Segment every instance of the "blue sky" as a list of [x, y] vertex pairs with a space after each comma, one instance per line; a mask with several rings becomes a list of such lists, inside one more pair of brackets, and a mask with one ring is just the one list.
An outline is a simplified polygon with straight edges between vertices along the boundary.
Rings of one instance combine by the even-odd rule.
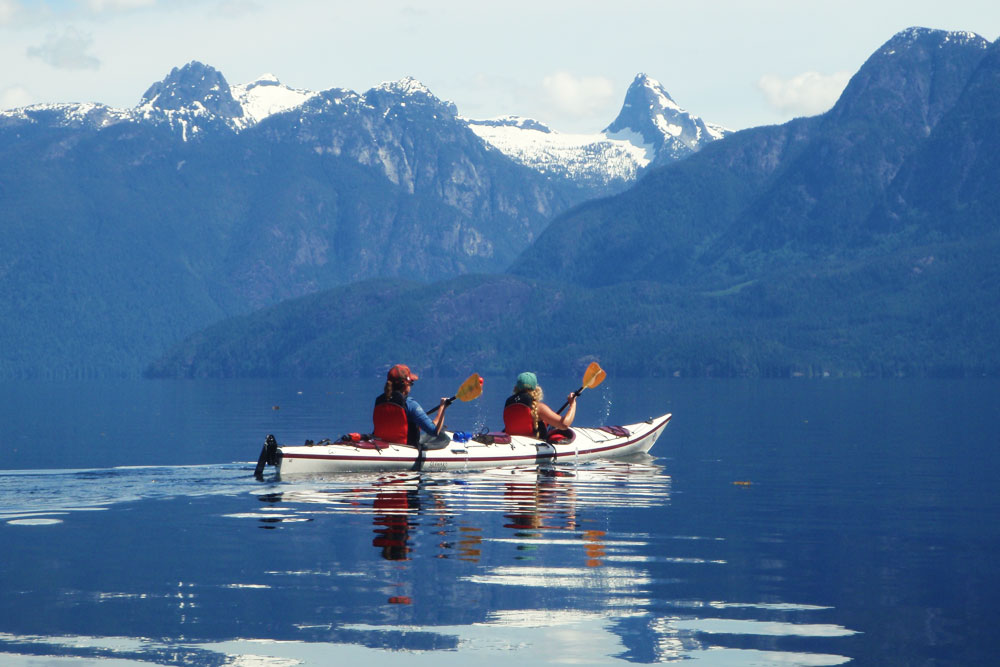
[[195, 59], [219, 69], [230, 83], [245, 83], [269, 72], [291, 87], [314, 90], [342, 87], [361, 92], [386, 81], [413, 75], [439, 97], [455, 102], [462, 116], [482, 118], [513, 114], [537, 118], [560, 132], [597, 132], [613, 120], [633, 77], [641, 71], [660, 81], [679, 105], [711, 122], [738, 129], [819, 113], [830, 107], [850, 77], [876, 49], [898, 31], [913, 26], [975, 32], [992, 41], [1000, 37], [1000, 3], [965, 0], [842, 0], [838, 1], [780, 0], [694, 2], [615, 0], [473, 2], [468, 0], [374, 0], [370, 2], [325, 0], [0, 0], [0, 109], [44, 102], [99, 102], [124, 108], [136, 105], [146, 89], [173, 69]]

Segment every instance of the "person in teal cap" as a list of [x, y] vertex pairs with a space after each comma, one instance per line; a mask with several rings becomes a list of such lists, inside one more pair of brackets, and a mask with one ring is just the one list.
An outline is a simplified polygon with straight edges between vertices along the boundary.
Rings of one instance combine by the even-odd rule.
[[503, 415], [505, 432], [509, 434], [532, 437], [544, 440], [548, 436], [547, 426], [556, 429], [567, 429], [573, 424], [576, 408], [576, 396], [572, 393], [567, 397], [568, 409], [565, 415], [561, 415], [554, 411], [542, 401], [543, 397], [542, 389], [538, 384], [536, 375], [531, 372], [524, 372], [518, 375], [512, 395], [506, 401]]

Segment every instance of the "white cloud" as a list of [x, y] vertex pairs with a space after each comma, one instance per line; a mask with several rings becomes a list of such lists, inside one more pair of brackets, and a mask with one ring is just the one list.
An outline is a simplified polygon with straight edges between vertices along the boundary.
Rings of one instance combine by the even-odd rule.
[[224, 17], [228, 19], [237, 19], [252, 15], [262, 9], [262, 5], [253, 0], [222, 0], [213, 11], [213, 15]]
[[35, 100], [29, 91], [24, 87], [15, 85], [7, 88], [0, 91], [0, 110], [4, 110], [23, 107], [33, 104]]
[[542, 84], [544, 93], [550, 106], [566, 115], [589, 116], [604, 109], [615, 94], [615, 86], [609, 79], [602, 77], [578, 77], [565, 72], [557, 72], [543, 78]]
[[849, 72], [838, 72], [827, 76], [816, 72], [805, 72], [789, 79], [785, 79], [773, 74], [764, 75], [757, 81], [757, 87], [763, 94], [768, 104], [781, 113], [799, 116], [808, 116], [822, 113], [831, 108], [845, 88], [851, 76]]
[[154, 6], [157, 0], [87, 0], [87, 5], [90, 10], [95, 13], [113, 13]]
[[0, 0], [0, 26], [12, 25], [16, 22], [22, 25], [42, 24], [60, 21], [127, 13], [157, 7], [159, 0], [63, 0], [47, 2], [40, 2], [36, 0]]
[[84, 69], [98, 69], [101, 63], [97, 58], [87, 53], [94, 41], [90, 35], [82, 32], [71, 26], [66, 29], [62, 34], [50, 33], [41, 46], [32, 46], [27, 48], [27, 56], [37, 58], [57, 69], [79, 70]]
[[15, 0], [0, 0], [0, 26], [8, 24], [13, 22], [20, 10], [20, 4]]

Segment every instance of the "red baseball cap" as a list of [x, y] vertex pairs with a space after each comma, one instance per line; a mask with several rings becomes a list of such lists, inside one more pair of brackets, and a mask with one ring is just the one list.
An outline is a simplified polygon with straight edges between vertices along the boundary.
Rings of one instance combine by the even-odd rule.
[[406, 382], [411, 383], [417, 380], [418, 376], [410, 371], [409, 367], [403, 364], [397, 364], [390, 369], [387, 376], [388, 380], [396, 382]]

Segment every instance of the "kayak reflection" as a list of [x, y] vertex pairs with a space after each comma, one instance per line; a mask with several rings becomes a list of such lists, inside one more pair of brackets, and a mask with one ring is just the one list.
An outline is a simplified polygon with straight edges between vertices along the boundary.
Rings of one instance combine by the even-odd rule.
[[[288, 489], [260, 495], [260, 500], [269, 504], [274, 513], [259, 520], [273, 529], [275, 522], [317, 520], [324, 514], [371, 514], [374, 537], [372, 543], [381, 558], [388, 561], [407, 561], [418, 555], [479, 563], [488, 544], [514, 543], [518, 560], [532, 560], [532, 552], [558, 534], [580, 545], [580, 558], [587, 567], [603, 566], [605, 530], [587, 524], [580, 515], [589, 508], [606, 509], [617, 506], [634, 508], [659, 506], [669, 503], [670, 477], [648, 457], [637, 461], [611, 461], [576, 467], [533, 467], [499, 469], [469, 473], [402, 473], [361, 476], [356, 474], [323, 476], [284, 484]], [[498, 512], [503, 518], [498, 522], [488, 517]]]

